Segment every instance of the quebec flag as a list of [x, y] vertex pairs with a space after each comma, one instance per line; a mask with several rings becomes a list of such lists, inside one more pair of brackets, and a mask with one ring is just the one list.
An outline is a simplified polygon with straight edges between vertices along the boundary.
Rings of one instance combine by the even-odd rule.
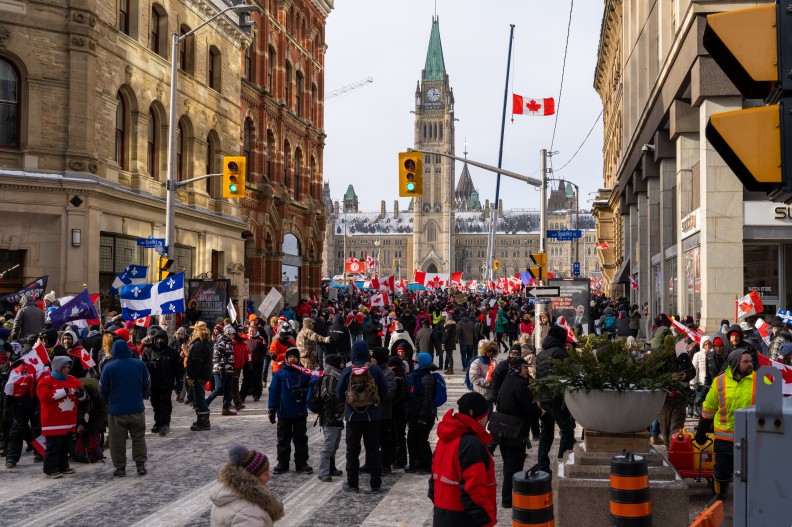
[[123, 287], [120, 292], [120, 299], [123, 310], [122, 315], [125, 320], [136, 320], [145, 316], [180, 313], [185, 311], [184, 292], [184, 272], [169, 277], [163, 281], [151, 284], [128, 285]]
[[144, 284], [146, 280], [148, 266], [134, 265], [129, 265], [126, 269], [115, 278], [111, 286], [111, 294], [117, 294], [119, 290], [125, 285], [133, 285]]

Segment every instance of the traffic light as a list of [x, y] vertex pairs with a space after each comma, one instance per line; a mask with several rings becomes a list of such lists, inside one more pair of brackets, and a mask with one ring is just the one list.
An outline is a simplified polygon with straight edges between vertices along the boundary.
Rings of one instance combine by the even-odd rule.
[[494, 260], [493, 263], [493, 270], [496, 271], [500, 270], [500, 261], [498, 260]]
[[245, 196], [246, 157], [242, 156], [224, 156], [223, 165], [223, 197], [228, 198], [240, 198]]
[[400, 152], [398, 156], [399, 158], [399, 196], [404, 197], [413, 197], [422, 196], [423, 192], [423, 162], [421, 153], [413, 152]]
[[547, 253], [533, 253], [529, 255], [533, 266], [529, 267], [528, 271], [535, 280], [544, 281], [546, 280], [546, 265]]
[[175, 274], [169, 271], [170, 267], [173, 265], [174, 261], [166, 256], [160, 256], [158, 264], [158, 272], [159, 276], [158, 281], [164, 280], [173, 274]]
[[706, 137], [747, 189], [753, 191], [772, 192], [783, 187], [785, 191], [792, 193], [792, 78], [789, 74], [792, 70], [792, 11], [788, 11], [783, 2], [709, 15], [703, 38], [705, 48], [746, 99], [763, 99], [767, 104], [740, 110], [711, 114], [706, 129]]

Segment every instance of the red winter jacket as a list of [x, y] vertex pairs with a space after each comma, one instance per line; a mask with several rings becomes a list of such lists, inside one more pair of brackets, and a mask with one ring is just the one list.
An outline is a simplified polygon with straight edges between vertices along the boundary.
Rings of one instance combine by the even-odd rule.
[[247, 345], [244, 340], [232, 340], [233, 357], [234, 369], [239, 370], [243, 369], [249, 353]]
[[275, 338], [270, 345], [269, 351], [271, 355], [274, 355], [272, 366], [272, 370], [273, 374], [281, 369], [285, 361], [285, 352], [290, 348], [295, 346], [294, 340], [290, 337], [288, 339], [288, 346], [282, 343], [279, 338]]
[[73, 395], [63, 395], [59, 390], [83, 388], [83, 385], [74, 377], [68, 374], [65, 380], [61, 381], [53, 377], [48, 370], [39, 380], [36, 391], [40, 401], [41, 425], [43, 436], [54, 436], [63, 435], [74, 431], [77, 419], [77, 415], [79, 400]]
[[494, 439], [476, 420], [464, 414], [454, 413], [454, 409], [449, 409], [438, 426], [437, 432], [438, 440], [434, 454], [432, 468], [432, 477], [429, 483], [429, 497], [434, 503], [434, 525], [451, 525], [455, 527], [492, 526], [497, 522], [496, 489], [496, 480], [494, 468], [494, 460], [485, 446]]

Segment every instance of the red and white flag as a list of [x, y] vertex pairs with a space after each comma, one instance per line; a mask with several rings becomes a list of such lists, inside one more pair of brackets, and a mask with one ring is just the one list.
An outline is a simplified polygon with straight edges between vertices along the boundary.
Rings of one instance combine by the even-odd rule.
[[422, 285], [427, 285], [425, 284], [426, 278], [426, 273], [421, 271], [416, 270], [414, 273], [414, 281]]
[[385, 291], [389, 291], [393, 292], [395, 289], [395, 279], [393, 275], [383, 280], [380, 285], [379, 289]]
[[371, 280], [369, 286], [369, 287], [373, 289], [378, 290], [380, 289], [380, 283], [377, 276], [375, 275]]
[[407, 284], [404, 280], [405, 279], [400, 279], [398, 283], [395, 284], [395, 292], [397, 292], [401, 294], [405, 294], [406, 293], [408, 289]]
[[462, 285], [462, 277], [463, 273], [461, 272], [454, 272], [456, 273], [451, 273], [450, 278], [451, 284], [452, 286], [461, 287]]
[[606, 241], [602, 241], [604, 242], [598, 243], [595, 245], [595, 249], [600, 250], [608, 249], [610, 247], [609, 246]]
[[683, 324], [676, 320], [666, 315], [666, 316], [672, 324], [673, 328], [677, 333], [684, 334], [691, 339], [697, 343], [700, 343], [703, 336], [701, 332], [689, 328]]
[[769, 346], [771, 339], [772, 341], [771, 330], [771, 325], [766, 322], [760, 317], [755, 321], [755, 326], [765, 344]]
[[358, 293], [361, 291], [360, 290], [357, 286], [354, 280], [350, 280], [349, 287], [350, 285], [350, 292], [354, 293]]
[[566, 330], [567, 334], [567, 341], [578, 342], [577, 336], [576, 336], [574, 331], [563, 316], [559, 316], [556, 321], [556, 324]]
[[628, 276], [630, 285], [635, 291], [638, 291], [639, 287], [637, 282], [630, 276]]
[[736, 301], [736, 320], [749, 316], [763, 312], [763, 306], [761, 298], [758, 292], [752, 290], [749, 294], [741, 298]]
[[66, 352], [68, 355], [79, 359], [85, 369], [89, 369], [94, 368], [96, 364], [88, 350], [81, 346], [77, 346]]
[[531, 98], [513, 94], [513, 114], [520, 115], [545, 116], [553, 115], [555, 112], [555, 102], [553, 98]]
[[376, 294], [375, 294], [370, 297], [370, 307], [386, 307], [389, 303], [389, 296], [387, 292], [381, 292]]
[[777, 361], [772, 361], [766, 356], [760, 353], [758, 355], [758, 362], [760, 367], [765, 366], [771, 366], [777, 368], [781, 373], [783, 382], [782, 387], [783, 396], [792, 396], [792, 366], [789, 366]]
[[4, 388], [4, 393], [9, 396], [17, 397], [21, 397], [25, 395], [29, 395], [33, 396], [35, 393], [35, 370], [30, 366], [25, 364], [21, 364], [9, 371], [8, 379]]
[[45, 366], [50, 363], [50, 360], [46, 349], [43, 343], [39, 340], [38, 340], [31, 351], [21, 357], [22, 361], [33, 367], [37, 378], [43, 373]]
[[135, 326], [142, 327], [149, 327], [151, 321], [151, 317], [149, 316], [145, 316], [147, 317], [141, 317], [134, 320], [134, 322]]
[[41, 456], [44, 456], [46, 452], [46, 440], [45, 436], [41, 435], [33, 441], [32, 446]]

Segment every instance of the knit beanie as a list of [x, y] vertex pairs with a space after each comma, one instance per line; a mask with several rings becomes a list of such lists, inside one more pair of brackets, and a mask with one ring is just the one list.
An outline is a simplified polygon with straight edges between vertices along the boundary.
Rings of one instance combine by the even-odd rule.
[[424, 352], [420, 352], [417, 356], [418, 367], [423, 368], [428, 367], [432, 362], [432, 356], [428, 353]]
[[389, 354], [387, 349], [383, 347], [376, 347], [371, 350], [371, 355], [376, 361], [378, 365], [382, 366], [386, 365], [388, 358], [388, 354]]
[[488, 412], [489, 406], [487, 401], [484, 396], [477, 392], [469, 392], [461, 396], [457, 403], [459, 412], [475, 419], [479, 419]]
[[261, 452], [253, 450], [249, 450], [245, 447], [241, 445], [234, 445], [229, 450], [229, 463], [240, 466], [255, 476], [258, 476], [264, 472], [269, 465], [268, 457]]
[[567, 333], [565, 329], [559, 326], [554, 325], [550, 328], [548, 332], [548, 336], [550, 336], [560, 342], [565, 342], [567, 337]]
[[343, 357], [338, 354], [333, 354], [325, 356], [325, 364], [332, 366], [336, 368], [341, 369], [343, 362]]

